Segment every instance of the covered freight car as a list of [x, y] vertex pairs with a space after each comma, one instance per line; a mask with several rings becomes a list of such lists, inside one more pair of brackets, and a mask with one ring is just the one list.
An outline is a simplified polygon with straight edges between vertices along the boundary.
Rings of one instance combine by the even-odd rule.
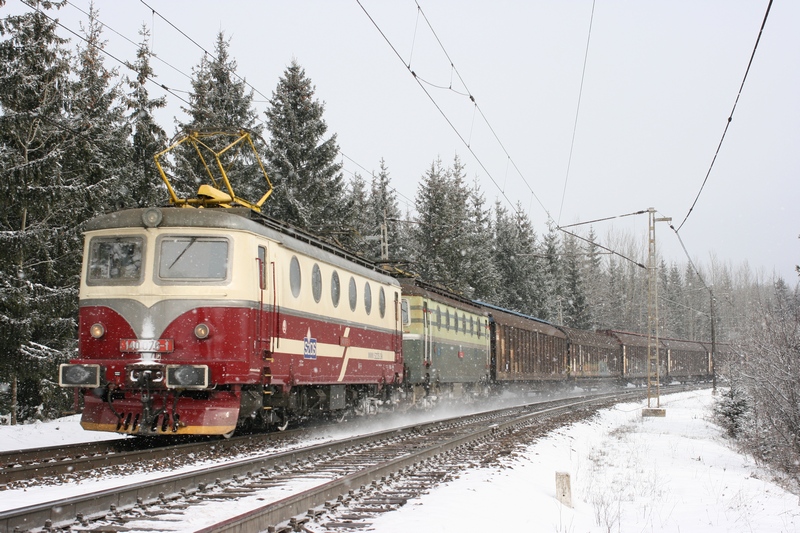
[[570, 377], [580, 381], [589, 379], [596, 380], [619, 380], [622, 376], [622, 364], [621, 347], [618, 341], [614, 337], [601, 333], [576, 329], [564, 326], [558, 326], [567, 336], [568, 362]]
[[711, 365], [710, 352], [702, 342], [664, 338], [660, 339], [668, 352], [668, 374], [671, 381], [686, 382], [710, 380], [712, 370]]
[[[623, 380], [629, 383], [639, 384], [646, 382], [648, 374], [647, 360], [648, 356], [648, 335], [614, 330], [605, 330], [603, 333], [615, 338], [621, 347], [622, 375]], [[658, 345], [659, 365], [659, 375], [662, 380], [667, 375], [667, 351], [660, 340]]]
[[488, 316], [491, 334], [491, 361], [492, 380], [499, 385], [511, 383], [531, 383], [560, 382], [569, 379], [566, 339], [565, 333], [549, 322], [480, 302]]

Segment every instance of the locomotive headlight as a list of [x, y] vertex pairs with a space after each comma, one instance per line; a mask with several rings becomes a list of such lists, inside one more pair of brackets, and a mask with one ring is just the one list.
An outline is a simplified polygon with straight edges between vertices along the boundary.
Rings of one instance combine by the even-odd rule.
[[201, 323], [194, 328], [194, 332], [195, 336], [199, 339], [204, 339], [208, 337], [210, 332], [209, 326], [203, 323]]
[[190, 388], [199, 389], [208, 387], [209, 371], [207, 365], [169, 365], [165, 368], [167, 373], [166, 384], [167, 388]]
[[70, 364], [61, 364], [59, 370], [59, 385], [63, 387], [87, 387], [96, 388], [100, 386], [100, 366], [95, 364], [90, 365]]
[[145, 226], [149, 228], [154, 228], [158, 226], [161, 222], [163, 218], [163, 215], [160, 209], [156, 208], [148, 208], [142, 215], [142, 220]]
[[103, 337], [105, 333], [105, 329], [103, 325], [99, 323], [96, 323], [91, 326], [89, 331], [91, 336], [96, 339], [99, 339]]

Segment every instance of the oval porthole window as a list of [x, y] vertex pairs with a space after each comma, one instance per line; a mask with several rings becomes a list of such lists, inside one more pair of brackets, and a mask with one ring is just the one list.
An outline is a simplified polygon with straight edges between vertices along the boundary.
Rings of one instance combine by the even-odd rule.
[[352, 276], [349, 282], [349, 303], [351, 311], [355, 311], [357, 304], [357, 288], [355, 280]]
[[446, 309], [445, 314], [445, 328], [448, 332], [450, 329], [450, 316], [449, 309]]
[[341, 291], [339, 276], [337, 271], [333, 271], [331, 278], [331, 296], [334, 307], [338, 307], [339, 302], [340, 298], [340, 289]]
[[320, 302], [322, 290], [322, 278], [321, 271], [318, 264], [314, 264], [312, 270], [312, 291], [313, 297], [316, 303]]
[[441, 330], [442, 325], [441, 314], [441, 310], [437, 305], [436, 316], [436, 320], [437, 328]]
[[386, 301], [385, 292], [383, 287], [381, 287], [379, 293], [379, 313], [381, 318], [385, 317], [386, 305]]
[[372, 301], [371, 287], [369, 282], [365, 282], [364, 291], [364, 301], [366, 313], [369, 315], [371, 313]]
[[299, 297], [301, 288], [301, 272], [298, 258], [295, 256], [293, 256], [290, 263], [290, 286], [292, 294], [295, 298]]

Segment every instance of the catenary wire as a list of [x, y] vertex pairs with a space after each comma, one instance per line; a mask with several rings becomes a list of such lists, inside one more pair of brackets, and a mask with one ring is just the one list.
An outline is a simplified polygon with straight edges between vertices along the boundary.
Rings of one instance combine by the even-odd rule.
[[708, 180], [720, 151], [741, 95], [751, 67], [762, 35], [769, 15], [773, 0], [769, 0], [756, 41], [753, 48], [746, 70], [741, 83], [731, 111], [728, 118], [720, 140], [707, 172], [699, 190], [691, 206], [683, 220], [676, 230], [676, 234], [682, 228], [693, 211]]
[[[127, 63], [96, 44], [92, 43], [82, 35], [61, 23], [58, 19], [51, 17], [37, 6], [33, 6], [26, 0], [22, 0], [23, 4], [34, 10], [53, 22], [57, 25], [86, 43], [119, 63], [129, 69], [135, 72], [135, 70]], [[190, 103], [179, 95], [172, 89], [158, 82], [152, 77], [148, 77], [146, 78], [152, 82], [188, 105], [190, 105]]]
[[595, 0], [593, 0], [587, 39], [586, 44], [582, 73], [572, 134], [565, 178], [558, 218], [559, 224], [562, 214], [570, 172], [580, 112], [581, 103], [588, 60], [588, 56], [591, 39], [591, 35], [595, 8]]

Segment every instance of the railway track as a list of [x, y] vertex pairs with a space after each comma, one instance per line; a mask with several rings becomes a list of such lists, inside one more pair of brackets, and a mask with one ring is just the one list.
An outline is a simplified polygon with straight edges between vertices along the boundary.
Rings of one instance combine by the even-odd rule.
[[79, 479], [87, 472], [95, 474], [99, 471], [116, 467], [119, 473], [124, 473], [125, 467], [131, 465], [163, 464], [168, 461], [173, 468], [188, 462], [198, 462], [198, 454], [222, 454], [263, 452], [266, 446], [295, 441], [304, 433], [303, 429], [290, 431], [238, 436], [230, 439], [200, 438], [186, 438], [176, 445], [174, 438], [152, 439], [119, 439], [97, 442], [4, 452], [0, 452], [0, 490]]
[[[389, 511], [466, 467], [481, 464], [508, 453], [531, 435], [541, 434], [575, 416], [585, 417], [604, 406], [642, 395], [642, 390], [591, 397], [553, 401], [471, 415], [447, 420], [416, 424], [397, 429], [239, 460], [186, 473], [168, 475], [158, 479], [0, 513], [0, 532], [53, 530], [110, 531], [130, 530], [187, 531], [289, 531], [303, 523], [316, 523], [322, 528], [339, 528], [368, 521], [371, 513]], [[199, 510], [216, 504], [229, 517], [214, 524], [191, 525]], [[247, 510], [237, 513], [233, 502], [240, 502]]]

